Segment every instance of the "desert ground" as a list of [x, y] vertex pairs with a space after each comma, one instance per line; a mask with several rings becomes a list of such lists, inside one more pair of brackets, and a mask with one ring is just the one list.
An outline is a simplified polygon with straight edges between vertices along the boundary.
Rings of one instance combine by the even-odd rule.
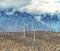
[[35, 36], [36, 34], [35, 39], [34, 41], [34, 35], [33, 37], [34, 33], [33, 31], [27, 31], [25, 32], [26, 36], [25, 38], [24, 36], [24, 32], [0, 32], [0, 51], [60, 51], [60, 32], [52, 32], [46, 31], [48, 32], [40, 31], [35, 31]]

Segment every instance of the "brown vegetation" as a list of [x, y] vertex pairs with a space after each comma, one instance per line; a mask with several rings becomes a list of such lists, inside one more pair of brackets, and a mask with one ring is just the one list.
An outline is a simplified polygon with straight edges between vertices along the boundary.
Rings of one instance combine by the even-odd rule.
[[34, 35], [33, 33], [35, 32], [24, 32], [26, 33], [26, 37], [24, 39], [23, 35], [23, 32], [6, 32], [8, 33], [2, 32], [4, 33], [0, 32], [0, 51], [60, 51], [60, 33], [58, 32], [46, 32], [40, 31], [36, 31], [36, 38], [35, 36], [36, 40], [34, 42], [33, 36], [34, 38], [33, 34]]

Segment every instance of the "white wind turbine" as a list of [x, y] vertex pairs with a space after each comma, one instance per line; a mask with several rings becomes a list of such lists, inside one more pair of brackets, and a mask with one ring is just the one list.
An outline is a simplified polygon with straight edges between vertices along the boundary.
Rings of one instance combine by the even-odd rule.
[[33, 21], [34, 21], [33, 19], [32, 24], [32, 29], [34, 36], [34, 42], [35, 40], [35, 30]]
[[36, 16], [35, 18], [37, 21], [37, 23], [38, 21], [41, 26], [40, 29], [41, 27], [41, 32], [42, 30], [42, 24], [40, 23], [44, 23], [43, 24], [45, 23], [41, 21], [41, 16]]
[[[36, 37], [36, 32], [35, 31], [36, 31], [36, 27], [35, 28], [33, 27], [33, 22], [32, 22], [32, 30], [34, 32], [34, 41]], [[41, 17], [40, 16], [35, 17], [36, 20], [39, 22], [41, 21]], [[34, 20], [33, 20], [34, 21]]]
[[26, 26], [25, 22], [25, 18], [23, 18], [23, 26], [24, 38], [26, 37], [25, 32], [25, 24]]
[[36, 28], [34, 28], [34, 20], [33, 18], [32, 25], [32, 29], [34, 36], [34, 42], [35, 40], [35, 36], [36, 32], [35, 34]]

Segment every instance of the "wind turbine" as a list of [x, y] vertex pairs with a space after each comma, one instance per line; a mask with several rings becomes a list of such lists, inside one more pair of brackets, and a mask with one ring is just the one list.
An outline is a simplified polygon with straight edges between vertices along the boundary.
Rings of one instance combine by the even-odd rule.
[[[36, 32], [35, 31], [36, 31], [36, 27], [35, 28], [33, 28], [33, 22], [32, 22], [32, 28], [34, 33], [34, 41], [36, 37]], [[35, 18], [37, 20], [37, 22], [39, 22], [41, 24], [41, 17], [40, 16], [37, 16]], [[42, 31], [42, 28], [41, 28]], [[34, 21], [34, 20], [33, 20]]]
[[36, 29], [35, 31], [36, 28], [34, 28], [34, 20], [33, 18], [32, 25], [32, 29], [34, 36], [34, 42], [35, 40], [35, 36], [36, 32], [35, 34]]
[[34, 39], [35, 41], [36, 34], [35, 30], [36, 32], [36, 27], [34, 30]]
[[24, 38], [26, 37], [25, 32], [25, 18], [23, 18], [23, 26]]
[[36, 22], [40, 22], [39, 23], [41, 26], [40, 25], [40, 29], [42, 32], [42, 24], [40, 24], [44, 22], [41, 21], [41, 16], [37, 16], [34, 18], [38, 21]]

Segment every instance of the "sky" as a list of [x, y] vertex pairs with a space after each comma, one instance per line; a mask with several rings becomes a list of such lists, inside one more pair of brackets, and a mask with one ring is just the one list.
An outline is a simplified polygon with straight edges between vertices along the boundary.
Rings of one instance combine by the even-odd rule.
[[20, 8], [29, 4], [31, 0], [0, 0], [0, 7], [7, 8], [7, 7], [11, 7]]
[[32, 0], [30, 5], [27, 6], [22, 9], [26, 8], [25, 9], [29, 11], [27, 12], [33, 12], [34, 13], [39, 12], [37, 13], [42, 12], [47, 12], [54, 13], [55, 11], [59, 11], [60, 13], [60, 1], [58, 0]]
[[4, 8], [11, 7], [17, 8], [17, 9], [21, 11], [25, 11], [31, 13], [36, 13], [43, 12], [47, 12], [54, 13], [55, 11], [59, 11], [60, 13], [60, 0], [0, 0], [0, 7]]

